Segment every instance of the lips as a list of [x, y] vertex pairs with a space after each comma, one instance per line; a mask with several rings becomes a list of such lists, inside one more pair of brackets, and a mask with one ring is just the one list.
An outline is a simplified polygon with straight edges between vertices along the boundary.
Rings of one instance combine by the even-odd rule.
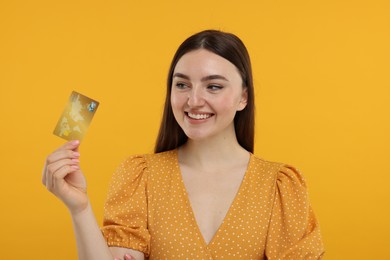
[[188, 112], [186, 113], [189, 118], [197, 120], [201, 120], [209, 118], [214, 114], [208, 113], [194, 113]]

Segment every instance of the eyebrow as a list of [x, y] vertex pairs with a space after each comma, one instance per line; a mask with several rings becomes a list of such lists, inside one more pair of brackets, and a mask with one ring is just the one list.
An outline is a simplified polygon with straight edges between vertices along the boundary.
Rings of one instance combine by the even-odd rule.
[[[222, 79], [220, 80], [230, 81], [227, 78], [221, 75], [220, 75], [214, 74], [216, 75], [210, 75], [206, 76], [201, 79], [202, 82], [216, 79]], [[172, 78], [178, 77], [181, 78], [188, 80], [190, 80], [190, 77], [184, 74], [180, 73], [175, 73]]]

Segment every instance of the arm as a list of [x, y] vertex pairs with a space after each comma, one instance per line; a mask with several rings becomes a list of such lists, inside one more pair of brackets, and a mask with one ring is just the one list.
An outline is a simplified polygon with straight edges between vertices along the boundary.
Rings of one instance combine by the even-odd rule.
[[97, 223], [90, 204], [88, 204], [87, 208], [83, 211], [73, 214], [71, 214], [78, 252], [78, 259], [86, 259], [103, 260], [108, 259], [112, 260], [114, 256], [110, 251], [100, 231], [99, 227]]
[[322, 259], [324, 253], [324, 249], [322, 241], [318, 222], [314, 214], [309, 201], [306, 184], [304, 178], [295, 168], [286, 165], [281, 167], [276, 180], [274, 204], [272, 211], [267, 239], [266, 250], [267, 259], [307, 259], [313, 260]]
[[78, 153], [79, 141], [73, 141], [65, 144], [48, 156], [43, 171], [42, 182], [48, 190], [64, 202], [70, 212], [73, 224], [77, 245], [79, 259], [88, 260], [111, 260], [118, 256], [122, 257], [126, 254], [136, 255], [137, 259], [143, 259], [143, 253], [129, 249], [121, 248], [109, 248], [99, 228], [92, 210], [86, 191], [86, 183], [85, 178], [79, 166], [79, 158], [80, 154]]
[[128, 260], [133, 259], [140, 260], [144, 260], [144, 254], [138, 251], [125, 248], [115, 247], [108, 247], [106, 242], [102, 235], [102, 234], [94, 216], [91, 206], [89, 205], [85, 211], [78, 214], [72, 215], [73, 224], [76, 240], [78, 251], [79, 259], [95, 259], [93, 260], [102, 259], [113, 259], [114, 257], [120, 259], [127, 254], [130, 256], [124, 259]]

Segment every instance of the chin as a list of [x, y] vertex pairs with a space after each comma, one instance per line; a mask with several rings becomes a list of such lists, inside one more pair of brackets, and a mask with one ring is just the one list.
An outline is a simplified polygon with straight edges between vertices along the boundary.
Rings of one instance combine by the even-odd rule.
[[197, 131], [184, 131], [186, 135], [188, 138], [189, 139], [193, 141], [200, 141], [208, 139], [208, 138], [212, 135], [201, 132]]

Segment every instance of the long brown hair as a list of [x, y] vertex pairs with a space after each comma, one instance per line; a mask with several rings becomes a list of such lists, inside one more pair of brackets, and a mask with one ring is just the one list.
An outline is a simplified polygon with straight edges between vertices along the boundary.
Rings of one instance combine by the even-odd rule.
[[238, 142], [242, 147], [248, 151], [253, 153], [254, 149], [254, 126], [255, 120], [254, 112], [255, 108], [254, 99], [254, 92], [252, 72], [250, 58], [246, 48], [242, 41], [238, 37], [233, 34], [214, 30], [206, 30], [191, 36], [180, 45], [174, 56], [169, 69], [167, 84], [167, 89], [164, 110], [160, 128], [155, 147], [155, 153], [171, 150], [180, 146], [187, 141], [187, 137], [175, 119], [173, 113], [170, 100], [172, 80], [174, 70], [177, 63], [182, 56], [188, 52], [203, 48], [216, 54], [226, 59], [236, 66], [242, 78], [243, 83], [243, 87], [247, 89], [248, 98], [246, 107], [241, 111], [237, 111], [234, 120], [235, 131]]

